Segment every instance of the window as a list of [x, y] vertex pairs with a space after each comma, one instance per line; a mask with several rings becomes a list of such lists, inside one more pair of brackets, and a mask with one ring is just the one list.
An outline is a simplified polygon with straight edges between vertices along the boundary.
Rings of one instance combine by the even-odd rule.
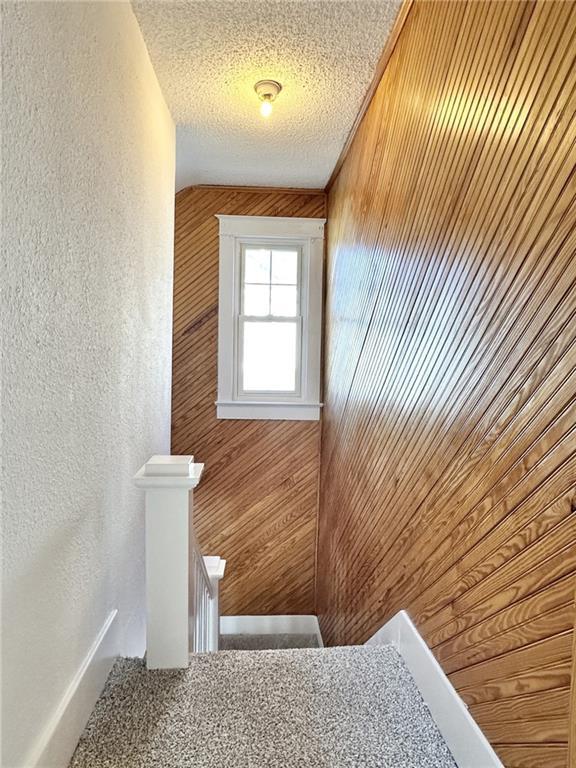
[[218, 386], [217, 414], [219, 418], [252, 419], [318, 419], [321, 405], [319, 401], [323, 237], [324, 219], [228, 216], [220, 215], [220, 268]]
[[238, 373], [240, 394], [277, 392], [284, 394], [296, 395], [300, 393], [300, 349], [302, 318], [300, 314], [301, 274], [300, 264], [301, 256], [300, 247], [255, 245], [241, 244], [241, 312], [239, 316]]

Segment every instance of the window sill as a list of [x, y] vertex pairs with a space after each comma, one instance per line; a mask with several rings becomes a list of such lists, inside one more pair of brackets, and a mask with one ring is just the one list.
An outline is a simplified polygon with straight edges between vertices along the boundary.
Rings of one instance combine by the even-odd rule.
[[217, 401], [217, 419], [270, 420], [295, 420], [316, 421], [320, 419], [322, 403], [296, 403], [256, 401]]

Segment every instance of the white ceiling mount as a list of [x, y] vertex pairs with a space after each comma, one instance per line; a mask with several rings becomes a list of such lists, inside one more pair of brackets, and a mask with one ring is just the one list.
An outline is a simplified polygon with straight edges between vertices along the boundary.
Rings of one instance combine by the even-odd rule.
[[254, 88], [260, 100], [265, 101], [274, 101], [282, 89], [282, 85], [278, 82], [274, 80], [265, 79], [259, 81], [255, 84]]

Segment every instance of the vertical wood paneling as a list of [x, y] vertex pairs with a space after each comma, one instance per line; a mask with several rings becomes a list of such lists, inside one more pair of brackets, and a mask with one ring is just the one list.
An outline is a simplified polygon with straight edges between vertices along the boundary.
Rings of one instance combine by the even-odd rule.
[[177, 454], [192, 454], [205, 464], [205, 474], [195, 494], [195, 522], [202, 551], [224, 557], [228, 562], [226, 576], [222, 583], [222, 612], [226, 614], [308, 614], [314, 611], [314, 567], [316, 532], [320, 423], [312, 422], [216, 420], [218, 281], [219, 240], [217, 214], [320, 217], [325, 216], [325, 196], [322, 192], [226, 187], [194, 187], [181, 191], [176, 197], [174, 299], [172, 451]]
[[331, 644], [362, 642], [398, 610], [406, 608], [508, 767], [567, 766], [572, 675], [576, 546], [576, 5], [570, 2], [423, 2], [415, 0], [363, 121], [329, 193], [325, 377], [317, 583], [317, 606], [325, 639]]

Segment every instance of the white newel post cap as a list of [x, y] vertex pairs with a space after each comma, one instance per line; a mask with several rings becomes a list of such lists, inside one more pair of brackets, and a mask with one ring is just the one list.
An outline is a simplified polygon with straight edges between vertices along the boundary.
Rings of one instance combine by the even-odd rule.
[[133, 478], [136, 486], [143, 488], [155, 488], [192, 489], [198, 485], [204, 467], [203, 463], [194, 463], [194, 457], [190, 455], [153, 455], [138, 471]]
[[220, 581], [224, 576], [226, 560], [216, 556], [204, 556], [203, 558], [208, 576], [211, 580]]

